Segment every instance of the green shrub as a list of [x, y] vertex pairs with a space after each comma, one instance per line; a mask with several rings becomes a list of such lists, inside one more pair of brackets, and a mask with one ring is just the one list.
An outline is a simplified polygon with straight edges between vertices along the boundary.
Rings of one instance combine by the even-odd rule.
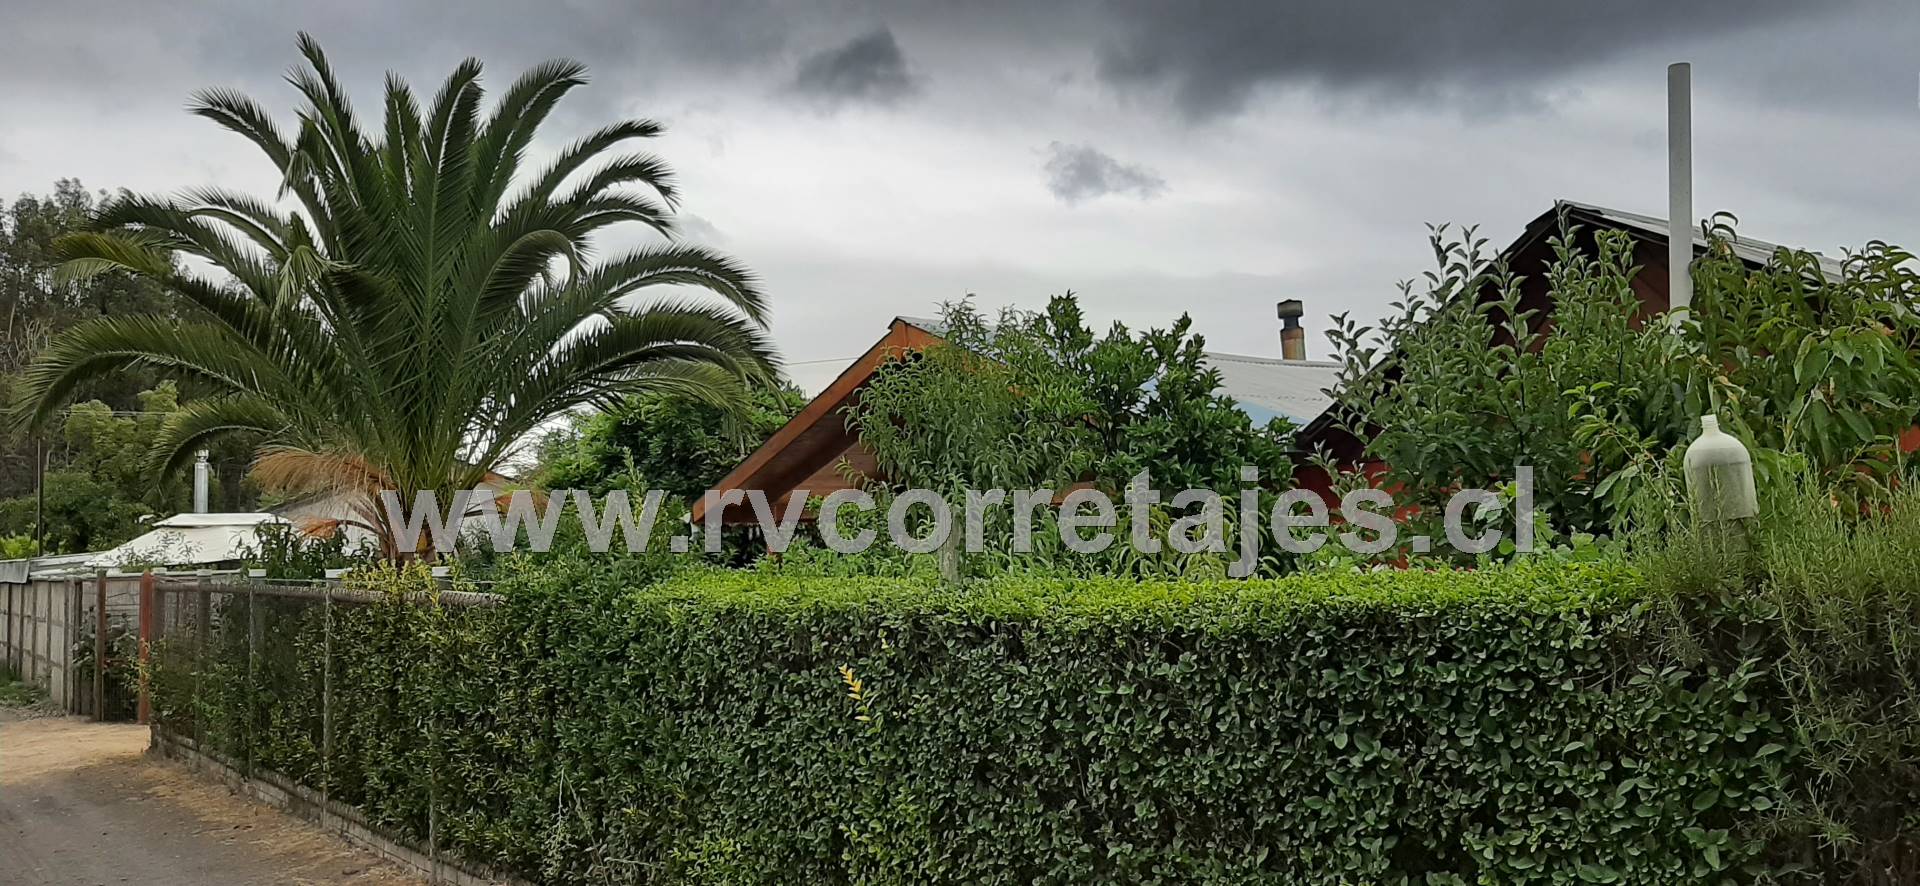
[[[136, 625], [129, 618], [116, 616], [110, 619], [107, 626], [105, 672], [102, 678], [102, 687], [105, 691], [102, 710], [95, 713], [106, 720], [123, 721], [136, 719], [139, 693], [139, 638]], [[69, 651], [72, 681], [91, 690], [99, 663], [96, 659], [96, 624], [91, 618], [81, 620]]]
[[[498, 609], [444, 608], [412, 602], [332, 608], [332, 755], [314, 760], [317, 667], [253, 667], [254, 694], [202, 695], [203, 704], [241, 704], [252, 763], [319, 783], [378, 822], [467, 857], [550, 882], [743, 883], [1244, 883], [1699, 882], [1751, 880], [1762, 844], [1743, 826], [1781, 801], [1789, 754], [1780, 724], [1752, 691], [1754, 665], [1693, 670], [1653, 665], [1637, 573], [1618, 563], [1303, 577], [1267, 582], [998, 581], [955, 591], [922, 579], [818, 580], [763, 573], [693, 573], [639, 588], [603, 563], [547, 563], [500, 585], [510, 601]], [[309, 606], [273, 647], [300, 651], [323, 625]], [[372, 580], [392, 592], [431, 589], [431, 579], [405, 572]]]
[[1644, 316], [1633, 237], [1619, 229], [1584, 232], [1565, 215], [1543, 268], [1510, 268], [1473, 229], [1435, 228], [1430, 238], [1437, 264], [1419, 283], [1405, 283], [1394, 314], [1371, 327], [1338, 315], [1329, 336], [1343, 359], [1336, 416], [1388, 469], [1380, 481], [1404, 501], [1436, 506], [1455, 490], [1513, 476], [1516, 463], [1534, 467], [1536, 503], [1546, 522], [1563, 533], [1656, 532], [1683, 494], [1679, 454], [1697, 433], [1699, 416], [1711, 412], [1751, 449], [1762, 487], [1810, 475], [1842, 497], [1882, 501], [1910, 459], [1897, 442], [1920, 418], [1920, 276], [1908, 251], [1877, 240], [1845, 255], [1837, 267], [1808, 252], [1778, 247], [1758, 268], [1735, 248], [1734, 218], [1717, 213], [1706, 230], [1708, 249], [1692, 266], [1695, 302], [1679, 327]]

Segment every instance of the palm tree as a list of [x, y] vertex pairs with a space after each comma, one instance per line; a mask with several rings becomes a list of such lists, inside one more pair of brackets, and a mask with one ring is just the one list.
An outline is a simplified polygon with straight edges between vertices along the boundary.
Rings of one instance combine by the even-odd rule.
[[[640, 388], [675, 390], [725, 404], [778, 374], [764, 329], [766, 303], [750, 273], [728, 257], [671, 239], [676, 190], [666, 164], [650, 154], [612, 154], [617, 147], [663, 132], [653, 120], [619, 121], [570, 144], [544, 169], [526, 175], [521, 164], [540, 126], [563, 96], [586, 82], [582, 65], [558, 60], [530, 69], [485, 113], [479, 63], [469, 58], [453, 71], [424, 113], [409, 85], [389, 74], [380, 130], [364, 132], [321, 48], [303, 33], [297, 44], [307, 63], [288, 77], [305, 99], [294, 138], [286, 138], [259, 104], [232, 90], [202, 90], [191, 110], [252, 141], [279, 169], [282, 191], [271, 201], [211, 187], [168, 198], [124, 195], [101, 208], [95, 230], [62, 241], [63, 273], [76, 277], [120, 271], [154, 279], [196, 308], [187, 317], [111, 316], [76, 326], [54, 339], [26, 373], [19, 418], [40, 427], [86, 379], [136, 368], [199, 379], [219, 392], [185, 406], [155, 441], [156, 466], [174, 471], [212, 438], [241, 431], [264, 435], [256, 470], [283, 484], [397, 490], [402, 497], [472, 487], [539, 426], [570, 409]], [[593, 235], [629, 221], [653, 228], [665, 241], [595, 261]], [[638, 300], [638, 291], [663, 284], [706, 291]]]

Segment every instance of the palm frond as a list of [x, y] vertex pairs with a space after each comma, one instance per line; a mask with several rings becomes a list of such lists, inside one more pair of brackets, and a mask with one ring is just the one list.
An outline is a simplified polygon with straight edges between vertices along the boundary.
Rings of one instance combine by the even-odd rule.
[[498, 204], [518, 167], [523, 153], [531, 143], [537, 130], [560, 100], [569, 92], [587, 82], [585, 66], [570, 60], [553, 60], [536, 66], [525, 73], [508, 89], [490, 119], [478, 146], [480, 194], [488, 204]]
[[577, 204], [619, 185], [641, 183], [653, 190], [671, 207], [677, 202], [678, 194], [671, 171], [660, 158], [647, 154], [631, 154], [614, 160], [601, 167], [574, 191], [560, 201], [569, 204]]
[[116, 317], [99, 317], [69, 328], [54, 339], [23, 375], [15, 418], [34, 427], [42, 427], [78, 385], [93, 378], [129, 368], [142, 368], [201, 378], [224, 390], [254, 394], [278, 402], [310, 402], [315, 393], [276, 365], [270, 356], [237, 337], [230, 328], [214, 323], [181, 323], [164, 317], [138, 316]]
[[288, 425], [287, 417], [267, 401], [254, 396], [232, 395], [190, 401], [168, 417], [150, 445], [149, 464], [159, 473], [168, 474], [183, 468], [198, 450], [214, 439], [231, 434], [247, 432], [270, 435], [284, 431]]
[[123, 271], [150, 277], [168, 277], [174, 272], [174, 265], [164, 237], [137, 231], [82, 231], [64, 235], [54, 242], [55, 257], [62, 263], [55, 270], [55, 282], [63, 284], [115, 271]]
[[650, 120], [627, 120], [608, 126], [568, 146], [528, 188], [526, 197], [539, 200], [550, 200], [569, 177], [589, 164], [599, 155], [626, 141], [656, 137], [665, 131], [661, 124]]
[[603, 290], [610, 298], [618, 298], [650, 286], [675, 285], [698, 287], [717, 295], [757, 323], [765, 323], [767, 308], [766, 296], [759, 290], [757, 277], [742, 264], [709, 248], [688, 244], [668, 244], [642, 248], [598, 265], [582, 284], [583, 288]]
[[284, 494], [301, 495], [367, 491], [391, 487], [392, 479], [388, 474], [355, 452], [323, 449], [317, 450], [288, 445], [269, 445], [260, 450], [249, 473], [250, 477], [264, 489]]

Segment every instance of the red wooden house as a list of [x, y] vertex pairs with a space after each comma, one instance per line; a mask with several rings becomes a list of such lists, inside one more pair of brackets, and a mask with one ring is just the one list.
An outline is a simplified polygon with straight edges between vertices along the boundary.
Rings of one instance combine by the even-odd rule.
[[[939, 322], [897, 316], [884, 335], [790, 421], [710, 490], [762, 490], [780, 514], [792, 496], [822, 496], [848, 486], [842, 465], [869, 477], [878, 472], [872, 455], [846, 427], [845, 412], [875, 371], [890, 357], [941, 341]], [[1296, 301], [1281, 306], [1283, 350], [1292, 359], [1208, 353], [1210, 363], [1221, 371], [1223, 391], [1259, 422], [1280, 414], [1303, 426], [1299, 436], [1300, 452], [1328, 451], [1349, 465], [1362, 462], [1366, 442], [1345, 431], [1327, 413], [1340, 364], [1306, 360]], [[1667, 225], [1664, 219], [1561, 200], [1527, 225], [1519, 237], [1501, 253], [1514, 273], [1522, 278], [1522, 306], [1551, 325], [1552, 306], [1546, 276], [1562, 214], [1579, 229], [1574, 246], [1592, 253], [1596, 231], [1625, 230], [1635, 239], [1634, 263], [1641, 269], [1632, 284], [1649, 317], [1668, 310]], [[1741, 237], [1732, 244], [1737, 254], [1756, 265], [1764, 264], [1778, 247], [1764, 241]], [[1327, 479], [1302, 463], [1297, 479], [1305, 487], [1327, 491]], [[754, 514], [746, 506], [732, 506], [720, 516], [726, 523], [751, 523]], [[1822, 259], [1830, 276], [1840, 274], [1839, 263]], [[695, 522], [708, 519], [698, 502], [692, 511]], [[1696, 252], [1705, 250], [1705, 239], [1696, 233]]]
[[[942, 341], [942, 324], [935, 320], [896, 316], [883, 337], [858, 358], [800, 412], [709, 491], [721, 494], [729, 490], [762, 490], [780, 514], [792, 496], [813, 497], [848, 488], [847, 470], [866, 476], [880, 475], [875, 459], [846, 426], [846, 407], [853, 403], [875, 371], [890, 358]], [[1208, 352], [1208, 363], [1220, 372], [1223, 390], [1259, 424], [1283, 415], [1299, 425], [1315, 419], [1333, 403], [1328, 390], [1336, 381], [1339, 363]], [[727, 506], [722, 520], [731, 524], [751, 523], [755, 517], [748, 506]], [[706, 520], [704, 502], [696, 502], [691, 513], [696, 523]]]

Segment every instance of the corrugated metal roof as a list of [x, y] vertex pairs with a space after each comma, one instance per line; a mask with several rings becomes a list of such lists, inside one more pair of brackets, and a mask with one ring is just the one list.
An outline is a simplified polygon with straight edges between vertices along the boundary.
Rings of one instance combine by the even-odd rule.
[[[1556, 206], [1566, 206], [1585, 211], [1616, 225], [1656, 237], [1664, 243], [1669, 235], [1667, 219], [1570, 200], [1556, 200]], [[1765, 265], [1781, 246], [1771, 242], [1743, 236], [1736, 236], [1731, 245], [1736, 255], [1748, 262], [1759, 265]], [[1828, 277], [1837, 278], [1843, 273], [1840, 261], [1815, 252], [1818, 257], [1823, 271]], [[1705, 236], [1696, 228], [1693, 232], [1693, 239], [1696, 249], [1703, 249], [1708, 245]]]
[[1221, 373], [1221, 391], [1234, 399], [1242, 410], [1260, 425], [1275, 417], [1283, 417], [1303, 426], [1325, 412], [1335, 401], [1325, 392], [1336, 385], [1341, 363], [1325, 361], [1293, 361], [1281, 359], [1208, 352], [1206, 356], [1209, 364]]
[[34, 558], [24, 561], [15, 561], [29, 564], [28, 574], [24, 578], [34, 580], [63, 578], [94, 574], [92, 569], [86, 565], [97, 554], [90, 552], [73, 554], [55, 555]]
[[239, 559], [260, 546], [256, 528], [262, 524], [289, 524], [287, 520], [270, 513], [211, 513], [207, 514], [179, 514], [156, 523], [154, 529], [111, 550], [94, 555], [86, 564], [95, 567], [110, 567], [132, 563], [147, 563], [170, 566], [219, 563]]

